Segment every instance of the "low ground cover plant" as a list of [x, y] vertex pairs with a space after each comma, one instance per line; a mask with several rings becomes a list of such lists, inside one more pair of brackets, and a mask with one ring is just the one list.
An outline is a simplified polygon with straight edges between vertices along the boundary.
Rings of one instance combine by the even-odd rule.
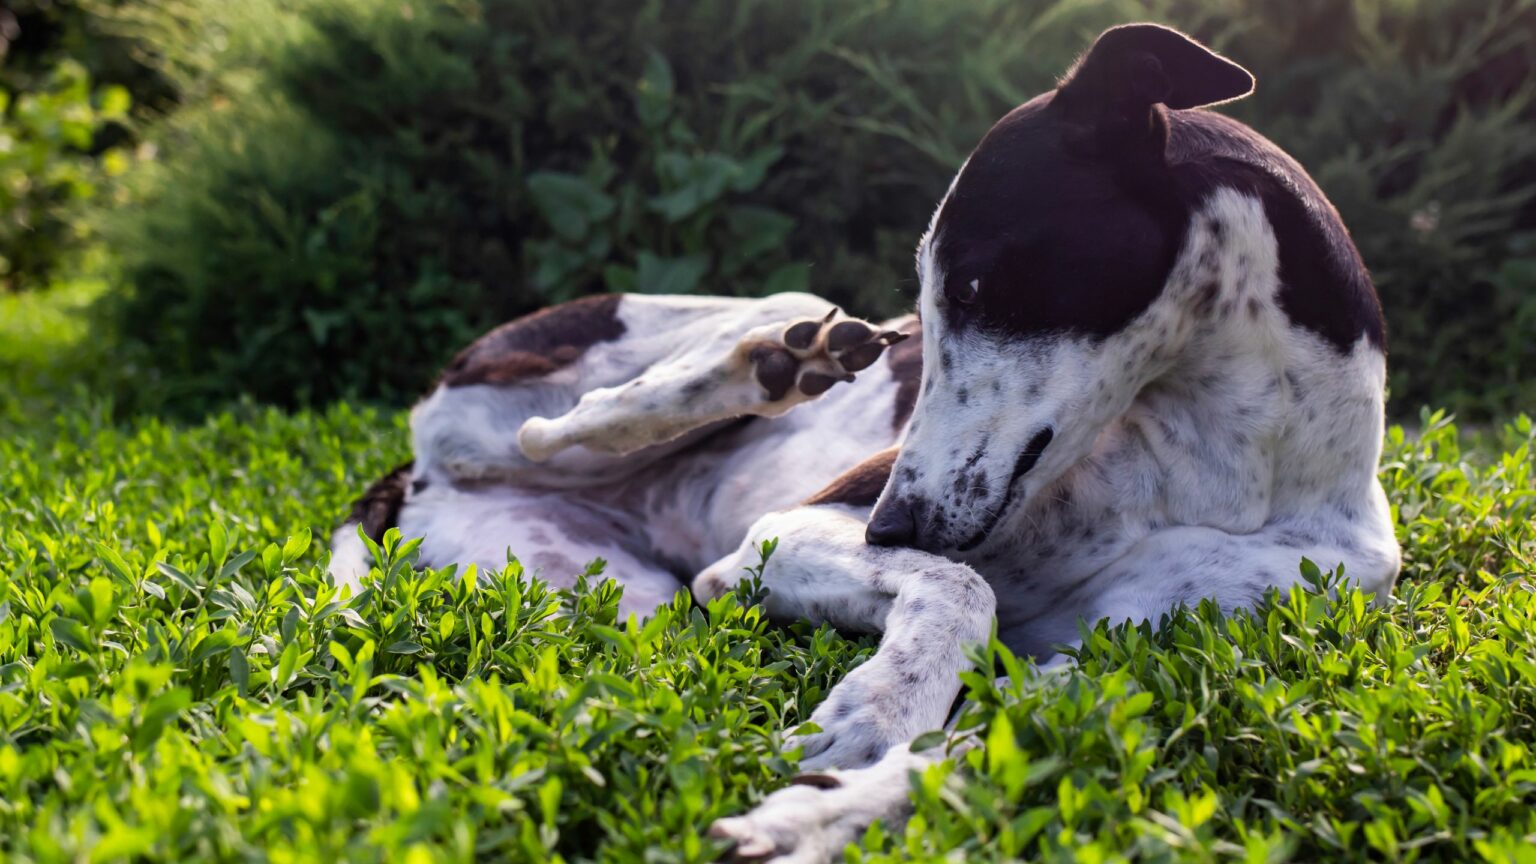
[[[17, 861], [294, 860], [396, 861], [489, 860], [708, 861], [722, 851], [703, 834], [712, 818], [741, 811], [794, 773], [795, 740], [783, 737], [874, 644], [819, 628], [769, 626], [750, 589], [700, 608], [683, 595], [648, 620], [621, 620], [598, 561], [589, 568], [589, 592], [555, 595], [514, 562], [476, 591], [460, 573], [414, 567], [412, 539], [389, 535], [378, 552], [380, 566], [359, 596], [340, 596], [323, 575], [325, 536], [356, 490], [404, 455], [404, 416], [344, 406], [291, 414], [248, 406], [185, 426], [148, 418], [117, 425], [102, 404], [81, 393], [42, 413], [29, 403], [0, 411], [0, 825], [0, 858]], [[1207, 607], [1179, 612], [1160, 630], [1097, 627], [1087, 635], [1078, 672], [1044, 685], [997, 645], [980, 652], [963, 731], [985, 745], [919, 778], [912, 822], [872, 829], [851, 859], [1084, 860], [1532, 860], [1536, 818], [1536, 598], [1532, 591], [1533, 425], [1523, 417], [1468, 449], [1445, 417], [1425, 414], [1415, 435], [1392, 429], [1383, 468], [1407, 557], [1398, 593], [1381, 608], [1300, 560], [1310, 584], [1227, 621]]]

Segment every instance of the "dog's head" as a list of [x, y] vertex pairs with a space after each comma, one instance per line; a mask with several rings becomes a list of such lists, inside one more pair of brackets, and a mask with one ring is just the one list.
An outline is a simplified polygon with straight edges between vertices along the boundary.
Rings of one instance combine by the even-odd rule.
[[1152, 374], [1158, 351], [1128, 351], [1126, 328], [1158, 299], [1170, 277], [1191, 217], [1166, 161], [1169, 109], [1187, 109], [1235, 99], [1252, 92], [1250, 73], [1173, 30], [1143, 23], [1107, 30], [1057, 88], [1012, 111], [991, 129], [958, 174], [919, 246], [920, 309], [924, 340], [923, 389], [892, 477], [869, 522], [869, 542], [963, 552], [980, 544], [997, 524], [1084, 456], [1106, 424], [1125, 410]]

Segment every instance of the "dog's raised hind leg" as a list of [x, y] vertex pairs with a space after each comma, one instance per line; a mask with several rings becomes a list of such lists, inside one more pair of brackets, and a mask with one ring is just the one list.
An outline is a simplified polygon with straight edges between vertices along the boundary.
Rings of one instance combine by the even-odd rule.
[[693, 346], [686, 346], [634, 379], [620, 385], [588, 391], [568, 413], [555, 418], [530, 417], [519, 430], [518, 443], [526, 457], [541, 462], [577, 444], [598, 452], [624, 454], [674, 439], [690, 431], [718, 421], [745, 416], [776, 417], [823, 394], [838, 381], [853, 381], [856, 373], [872, 365], [889, 346], [908, 337], [904, 332], [884, 331], [862, 320], [839, 317], [839, 310], [833, 306], [823, 318], [761, 324], [743, 334], [724, 332]]

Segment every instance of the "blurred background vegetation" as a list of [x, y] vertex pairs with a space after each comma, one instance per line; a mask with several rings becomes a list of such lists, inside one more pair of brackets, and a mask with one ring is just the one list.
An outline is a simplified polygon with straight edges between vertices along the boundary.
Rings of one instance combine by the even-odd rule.
[[1105, 25], [1155, 19], [1187, 30], [1253, 69], [1260, 82], [1255, 97], [1225, 108], [1283, 145], [1311, 171], [1342, 212], [1374, 274], [1389, 316], [1392, 410], [1401, 416], [1431, 402], [1479, 419], [1533, 407], [1536, 363], [1536, 0], [606, 0], [72, 0], [7, 0], [0, 21], [0, 296], [0, 315], [18, 309], [17, 292], [48, 292], [92, 315], [59, 379], [115, 393], [119, 410], [199, 411], [241, 393], [286, 406], [352, 398], [408, 403], [460, 345], [497, 321], [594, 290], [757, 294], [807, 288], [868, 316], [901, 311], [915, 295], [910, 250], [954, 171], [993, 119], [1050, 84]]

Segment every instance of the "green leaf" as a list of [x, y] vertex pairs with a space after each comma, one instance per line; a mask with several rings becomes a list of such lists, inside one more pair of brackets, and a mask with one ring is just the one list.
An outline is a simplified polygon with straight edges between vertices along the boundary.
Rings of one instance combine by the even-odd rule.
[[942, 730], [934, 730], [919, 735], [910, 743], [909, 748], [913, 753], [918, 753], [941, 746], [947, 741], [947, 733]]
[[777, 268], [766, 280], [760, 292], [764, 295], [769, 295], [787, 292], [804, 292], [809, 289], [810, 277], [810, 269], [808, 264], [794, 263]]
[[669, 115], [675, 86], [671, 68], [662, 54], [653, 49], [648, 54], [644, 72], [636, 87], [636, 109], [643, 126], [653, 129], [659, 128]]
[[213, 657], [230, 649], [238, 641], [238, 631], [233, 629], [225, 628], [213, 632], [199, 642], [193, 651], [191, 661], [195, 664], [201, 663]]
[[528, 191], [535, 206], [556, 234], [567, 241], [576, 241], [586, 237], [596, 224], [613, 214], [615, 206], [614, 200], [586, 179], [576, 175], [554, 172], [539, 172], [530, 175], [527, 180]]
[[670, 151], [659, 156], [657, 169], [667, 192], [650, 199], [650, 208], [674, 223], [692, 216], [706, 206], [720, 199], [742, 172], [741, 166], [728, 156], [718, 153], [691, 155]]
[[275, 690], [280, 691], [285, 690], [293, 680], [298, 664], [300, 650], [297, 642], [290, 642], [284, 646], [280, 656], [278, 665], [274, 671], [275, 675], [273, 682]]
[[111, 85], [101, 88], [98, 95], [100, 112], [106, 119], [120, 119], [126, 116], [132, 104], [132, 98], [127, 88], [119, 85]]
[[309, 530], [306, 526], [301, 532], [288, 537], [282, 549], [282, 562], [285, 566], [291, 564], [303, 555], [309, 548], [312, 538]]
[[228, 669], [231, 680], [236, 686], [238, 692], [243, 696], [249, 693], [249, 663], [243, 651], [236, 649], [230, 652], [229, 656]]
[[661, 258], [647, 252], [641, 252], [638, 257], [636, 288], [639, 292], [650, 294], [687, 294], [696, 292], [703, 277], [708, 272], [711, 262], [707, 255], [696, 255], [673, 258]]
[[734, 238], [730, 252], [745, 261], [772, 252], [781, 252], [795, 224], [793, 219], [783, 213], [767, 208], [751, 206], [731, 207], [727, 212], [727, 223]]
[[94, 648], [92, 640], [87, 630], [82, 626], [80, 622], [70, 618], [56, 617], [49, 622], [50, 630], [56, 640], [78, 651], [87, 652]]
[[208, 539], [210, 546], [210, 556], [213, 566], [217, 571], [226, 561], [229, 548], [229, 539], [228, 532], [220, 522], [212, 522], [208, 529]]

